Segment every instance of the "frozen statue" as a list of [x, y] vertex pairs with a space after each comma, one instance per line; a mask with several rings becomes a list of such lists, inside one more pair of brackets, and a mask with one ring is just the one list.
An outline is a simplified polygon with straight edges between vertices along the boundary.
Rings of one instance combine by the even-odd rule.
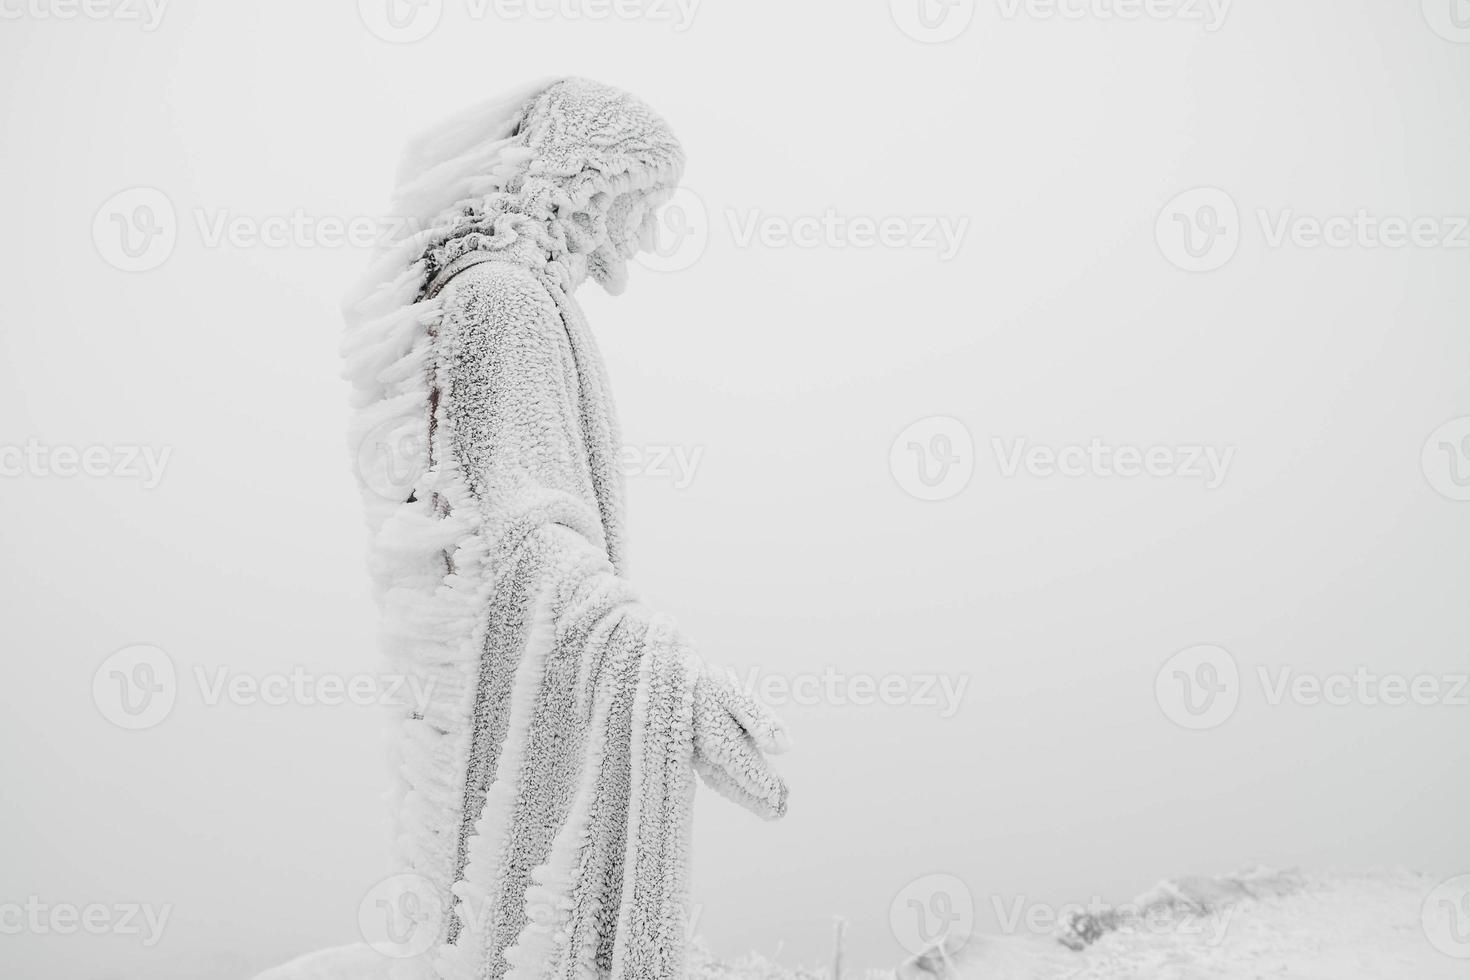
[[589, 277], [614, 294], [624, 288], [629, 257], [652, 240], [655, 208], [670, 195], [682, 171], [683, 151], [660, 117], [626, 93], [585, 79], [543, 83], [479, 107], [417, 139], [402, 162], [393, 212], [410, 229], [382, 255], [346, 307], [350, 327], [344, 349], [354, 393], [353, 447], [389, 447], [396, 478], [360, 466], [385, 651], [394, 669], [419, 679], [428, 701], [403, 710], [396, 724], [396, 867], [390, 871], [425, 913], [410, 946], [390, 958], [366, 946], [327, 951], [270, 972], [267, 977], [518, 978], [675, 978], [683, 975], [694, 772], [715, 790], [765, 818], [784, 814], [788, 789], [764, 758], [788, 744], [781, 725], [725, 672], [704, 665], [667, 617], [644, 606], [627, 577], [618, 430], [604, 366], [574, 294]]

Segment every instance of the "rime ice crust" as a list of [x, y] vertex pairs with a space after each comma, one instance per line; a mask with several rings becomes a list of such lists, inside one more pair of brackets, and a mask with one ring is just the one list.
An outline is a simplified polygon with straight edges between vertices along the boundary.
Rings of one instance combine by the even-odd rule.
[[[1126, 906], [1072, 918], [1055, 935], [1021, 929], [1004, 935], [958, 936], [906, 962], [896, 972], [900, 980], [1233, 980], [1255, 977], [1289, 977], [1293, 980], [1456, 980], [1467, 975], [1466, 964], [1435, 949], [1421, 926], [1421, 910], [1438, 883], [1430, 876], [1404, 871], [1333, 873], [1259, 869], [1228, 876], [1176, 878], [1162, 882]], [[718, 970], [709, 970], [710, 980], [723, 976]]]
[[428, 704], [404, 708], [396, 726], [396, 873], [418, 876], [453, 908], [428, 951], [395, 964], [395, 978], [677, 977], [683, 973], [693, 775], [764, 817], [784, 814], [788, 790], [764, 759], [787, 742], [779, 721], [741, 692], [731, 675], [704, 666], [668, 619], [645, 608], [624, 576], [623, 503], [616, 418], [601, 359], [573, 292], [589, 276], [616, 293], [626, 281], [626, 264], [682, 170], [683, 152], [660, 118], [626, 92], [569, 78], [492, 102], [421, 137], [406, 156], [394, 207], [411, 230], [381, 255], [364, 285], [348, 301], [344, 350], [356, 411], [350, 437], [355, 459], [375, 458], [362, 447], [382, 447], [404, 485], [360, 477], [370, 533], [369, 562], [383, 610], [382, 647], [391, 664], [428, 686]]

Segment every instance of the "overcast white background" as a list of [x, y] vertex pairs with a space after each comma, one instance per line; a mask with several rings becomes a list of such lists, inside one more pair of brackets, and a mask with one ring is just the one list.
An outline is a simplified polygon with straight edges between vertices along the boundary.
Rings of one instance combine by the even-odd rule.
[[[153, 30], [105, 4], [66, 20], [55, 0], [1, 0], [0, 446], [168, 448], [162, 477], [56, 475], [9, 454], [1, 483], [5, 681], [0, 688], [0, 903], [171, 905], [163, 936], [0, 934], [0, 973], [47, 978], [238, 978], [315, 947], [357, 941], [357, 904], [385, 870], [384, 747], [374, 709], [207, 702], [195, 676], [369, 675], [377, 666], [362, 517], [347, 449], [337, 301], [369, 256], [318, 232], [283, 246], [210, 240], [212, 221], [302, 215], [309, 227], [383, 212], [400, 144], [434, 117], [544, 74], [578, 73], [628, 88], [665, 114], [690, 156], [680, 214], [696, 235], [612, 300], [589, 283], [580, 294], [608, 361], [628, 443], [701, 453], [691, 481], [647, 467], [630, 478], [633, 575], [714, 660], [783, 677], [947, 678], [968, 684], [958, 710], [833, 698], [781, 707], [794, 732], [791, 815], [768, 825], [703, 792], [695, 821], [695, 889], [700, 931], [719, 955], [758, 950], [795, 964], [827, 956], [833, 914], [849, 917], [849, 963], [882, 967], [906, 955], [889, 913], [917, 877], [956, 875], [979, 928], [997, 929], [995, 903], [1126, 900], [1164, 875], [1223, 872], [1254, 863], [1353, 868], [1402, 864], [1443, 878], [1470, 872], [1470, 705], [1270, 704], [1257, 673], [1465, 675], [1470, 538], [1470, 423], [1431, 434], [1470, 413], [1470, 233], [1453, 220], [1470, 209], [1470, 15], [1438, 2], [1155, 3], [1134, 19], [993, 0], [932, 9], [949, 41], [925, 42], [911, 3], [705, 2], [692, 9], [631, 2], [611, 16], [534, 18], [447, 2], [425, 38], [393, 44], [372, 33], [375, 3], [167, 4]], [[1197, 476], [1006, 473], [996, 448], [1087, 446], [1208, 447], [1233, 453], [1218, 487]], [[177, 703], [158, 725], [126, 732], [93, 702], [93, 675], [113, 652], [142, 643], [165, 650], [179, 672]], [[1232, 714], [1190, 731], [1155, 682], [1173, 654], [1206, 643], [1228, 651], [1239, 671]], [[174, 211], [175, 244], [156, 268], [123, 272], [105, 204], [131, 187], [157, 188]], [[1433, 222], [1416, 245], [1312, 245], [1309, 230], [1272, 244], [1279, 223], [1357, 215]], [[929, 219], [966, 227], [953, 256], [923, 244]], [[1206, 233], [1213, 214], [1223, 235], [1197, 259], [1179, 236]], [[862, 237], [863, 221], [898, 220], [886, 245]], [[947, 458], [971, 479], [924, 488]], [[829, 212], [840, 231], [787, 242]]]

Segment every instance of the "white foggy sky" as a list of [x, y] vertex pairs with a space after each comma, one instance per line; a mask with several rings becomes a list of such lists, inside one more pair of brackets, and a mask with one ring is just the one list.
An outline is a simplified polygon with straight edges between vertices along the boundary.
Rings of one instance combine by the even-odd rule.
[[[1435, 493], [1419, 463], [1429, 433], [1470, 410], [1466, 250], [1271, 247], [1255, 214], [1467, 215], [1469, 49], [1435, 36], [1416, 5], [1360, 2], [1234, 3], [1216, 32], [1194, 23], [1042, 20], [982, 1], [967, 32], [947, 44], [917, 44], [879, 4], [700, 3], [691, 23], [476, 19], [454, 4], [424, 41], [390, 46], [365, 30], [352, 4], [174, 2], [151, 33], [129, 23], [20, 17], [0, 25], [4, 109], [0, 194], [0, 444], [171, 446], [163, 479], [4, 477], [7, 680], [0, 736], [9, 747], [0, 785], [0, 901], [173, 903], [165, 938], [4, 936], [5, 972], [52, 977], [238, 978], [315, 947], [355, 941], [357, 900], [383, 871], [385, 763], [377, 719], [370, 709], [204, 705], [193, 671], [363, 673], [376, 666], [361, 513], [347, 458], [336, 302], [368, 257], [350, 247], [209, 247], [194, 215], [356, 217], [382, 211], [401, 142], [422, 123], [534, 76], [576, 72], [628, 88], [665, 114], [689, 152], [686, 182], [708, 211], [706, 252], [678, 273], [634, 269], [627, 296], [580, 293], [608, 361], [628, 443], [702, 451], [687, 488], [651, 474], [630, 479], [633, 576], [714, 661], [777, 674], [942, 674], [969, 684], [952, 718], [924, 706], [786, 706], [798, 749], [780, 762], [794, 790], [789, 818], [768, 826], [705, 792], [695, 819], [695, 886], [702, 932], [718, 953], [782, 949], [786, 963], [825, 957], [834, 913], [851, 919], [849, 963], [881, 967], [904, 955], [888, 928], [889, 902], [915, 876], [944, 871], [967, 882], [981, 928], [994, 928], [992, 901], [1125, 900], [1164, 875], [1219, 872], [1254, 863], [1338, 867], [1402, 864], [1442, 876], [1466, 872], [1470, 708], [1269, 706], [1256, 671], [1463, 673], [1470, 506]], [[1002, 476], [991, 439], [1065, 446], [1090, 441], [1235, 447], [1221, 487], [1188, 479]], [[748, 221], [827, 212], [970, 221], [955, 258], [924, 249], [740, 246]], [[102, 718], [88, 694], [95, 669], [114, 650], [143, 642], [166, 649], [185, 678], [177, 709], [156, 729], [124, 733]], [[1213, 731], [1181, 731], [1154, 703], [1154, 675], [1174, 651], [1209, 642], [1230, 650], [1247, 680], [1236, 715]], [[94, 213], [115, 192], [141, 184], [162, 189], [181, 217], [176, 250], [159, 269], [127, 274], [106, 264], [90, 238]], [[1241, 209], [1240, 251], [1219, 271], [1189, 274], [1169, 264], [1155, 241], [1155, 218], [1174, 195], [1198, 185], [1223, 188]], [[913, 500], [889, 473], [889, 444], [912, 421], [941, 414], [963, 420], [976, 444], [974, 479], [952, 500]]]

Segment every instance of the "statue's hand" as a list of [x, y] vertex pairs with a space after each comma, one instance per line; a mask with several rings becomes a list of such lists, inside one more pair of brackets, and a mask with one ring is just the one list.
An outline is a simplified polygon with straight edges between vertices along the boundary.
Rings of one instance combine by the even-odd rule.
[[701, 665], [693, 696], [694, 765], [708, 786], [766, 820], [784, 815], [790, 790], [770, 766], [765, 754], [779, 754], [790, 748], [790, 740], [785, 727], [771, 711], [743, 689], [732, 671]]

